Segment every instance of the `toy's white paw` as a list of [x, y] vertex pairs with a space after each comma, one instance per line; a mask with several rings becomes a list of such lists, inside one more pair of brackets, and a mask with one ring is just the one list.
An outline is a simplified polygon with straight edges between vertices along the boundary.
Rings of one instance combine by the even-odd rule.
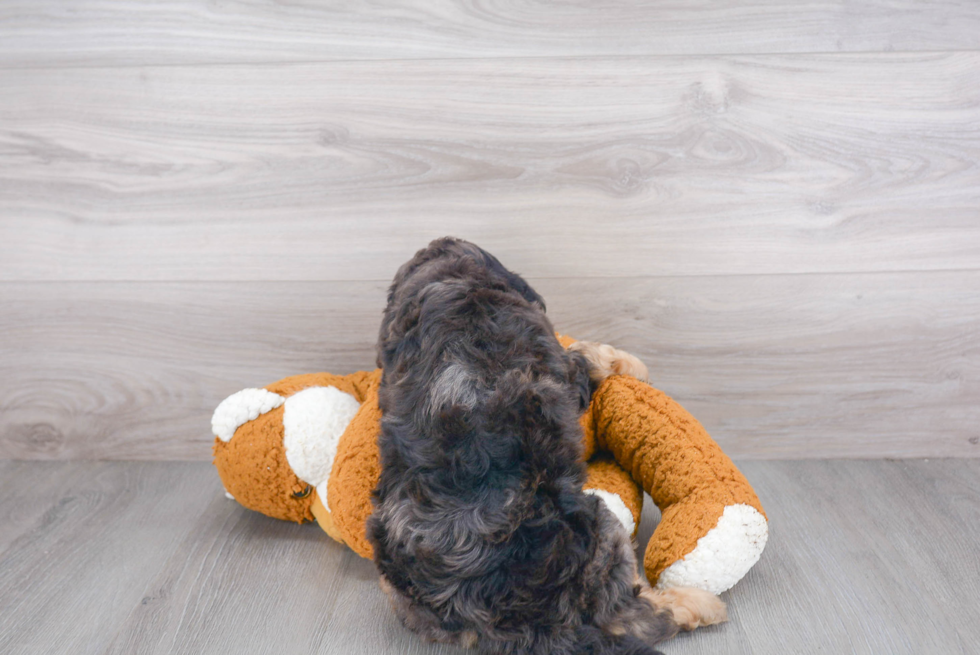
[[768, 536], [768, 525], [764, 516], [750, 505], [738, 504], [726, 507], [716, 526], [699, 540], [696, 547], [682, 559], [670, 565], [658, 579], [657, 588], [664, 589], [676, 587], [696, 587], [717, 595], [733, 587], [758, 561], [765, 547]]

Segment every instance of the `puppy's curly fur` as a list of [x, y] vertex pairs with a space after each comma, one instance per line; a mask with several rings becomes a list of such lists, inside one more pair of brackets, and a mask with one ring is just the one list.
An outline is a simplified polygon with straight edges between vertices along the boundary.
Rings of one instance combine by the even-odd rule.
[[400, 268], [391, 286], [379, 336], [378, 357], [383, 374], [379, 397], [383, 415], [380, 442], [382, 470], [367, 528], [383, 583], [403, 624], [425, 637], [500, 654], [655, 654], [651, 645], [683, 629], [724, 619], [724, 607], [713, 595], [691, 589], [657, 593], [639, 579], [629, 535], [598, 497], [583, 493], [582, 437], [579, 419], [610, 355], [598, 367], [589, 364], [589, 349], [566, 352], [557, 341], [541, 298], [522, 278], [504, 268], [494, 256], [465, 241], [447, 238], [433, 242]]

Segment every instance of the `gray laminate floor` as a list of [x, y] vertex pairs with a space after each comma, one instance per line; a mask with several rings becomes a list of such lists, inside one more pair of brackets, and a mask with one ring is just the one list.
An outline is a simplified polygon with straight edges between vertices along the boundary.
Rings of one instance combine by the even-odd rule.
[[[279, 653], [408, 654], [461, 652], [425, 644], [396, 624], [376, 583], [372, 564], [328, 540], [316, 527], [279, 522], [248, 511], [225, 498], [212, 467], [202, 463], [0, 462], [0, 653]], [[728, 595], [731, 622], [675, 639], [662, 647], [667, 654], [802, 653], [978, 653], [980, 640], [980, 459], [953, 460], [745, 462], [741, 467], [755, 485], [772, 521], [769, 546], [758, 566]], [[646, 513], [639, 537], [645, 541], [657, 522], [656, 510]]]

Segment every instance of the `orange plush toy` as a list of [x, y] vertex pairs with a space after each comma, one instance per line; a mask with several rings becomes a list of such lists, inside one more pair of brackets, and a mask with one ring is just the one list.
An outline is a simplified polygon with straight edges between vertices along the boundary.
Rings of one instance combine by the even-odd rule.
[[[584, 431], [583, 456], [587, 463], [586, 492], [597, 494], [634, 535], [642, 506], [642, 486], [661, 510], [661, 520], [647, 547], [643, 563], [649, 581], [660, 587], [695, 586], [717, 594], [729, 589], [758, 561], [768, 536], [767, 521], [760, 502], [748, 482], [697, 421], [671, 398], [634, 378], [615, 374], [600, 384], [582, 420]], [[365, 522], [372, 510], [370, 495], [377, 483], [380, 463], [377, 442], [381, 416], [377, 395], [382, 373], [378, 370], [341, 376], [324, 373], [289, 377], [261, 389], [245, 389], [224, 400], [213, 413], [214, 461], [228, 495], [246, 507], [276, 518], [301, 522], [315, 520], [328, 535], [369, 559], [373, 553], [365, 533]], [[562, 337], [565, 347], [574, 341]]]

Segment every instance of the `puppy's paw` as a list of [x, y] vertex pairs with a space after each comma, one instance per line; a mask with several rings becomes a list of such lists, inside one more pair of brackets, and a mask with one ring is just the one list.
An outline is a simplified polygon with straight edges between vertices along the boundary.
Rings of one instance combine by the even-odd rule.
[[701, 626], [711, 625], [728, 621], [726, 604], [715, 595], [701, 589], [680, 587], [663, 590], [647, 589], [643, 595], [656, 607], [670, 609], [673, 615], [674, 620], [681, 629], [689, 631]]
[[647, 368], [643, 362], [633, 355], [607, 344], [579, 341], [569, 346], [569, 350], [581, 352], [590, 364], [590, 378], [598, 384], [611, 375], [629, 375], [645, 382], [649, 382], [649, 376]]

